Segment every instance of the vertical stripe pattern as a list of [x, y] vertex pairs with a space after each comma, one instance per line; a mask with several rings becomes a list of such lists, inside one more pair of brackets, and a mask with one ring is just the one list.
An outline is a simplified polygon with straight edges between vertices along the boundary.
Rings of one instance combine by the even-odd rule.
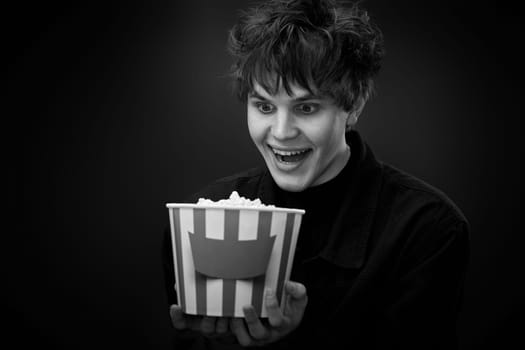
[[183, 264], [181, 248], [181, 242], [180, 219], [180, 209], [175, 209], [170, 211], [171, 237], [173, 244], [172, 243], [176, 279], [175, 277], [176, 284], [176, 288], [178, 300], [178, 305], [185, 309], [186, 309], [185, 294], [184, 286], [183, 269]]
[[[195, 272], [196, 298], [196, 313], [201, 315], [207, 314], [207, 278], [203, 275], [199, 273]], [[193, 218], [194, 226], [194, 234], [199, 235], [206, 235], [206, 209], [193, 209], [194, 220]]]
[[[222, 310], [224, 315], [233, 315], [235, 312], [235, 304], [236, 280], [232, 279], [223, 279], [223, 301]], [[224, 239], [226, 240], [235, 241], [239, 239], [239, 211], [235, 210], [226, 210], [225, 215], [224, 232], [225, 230]]]
[[[263, 302], [265, 282], [265, 275], [255, 277], [253, 280], [252, 297], [252, 304], [254, 308], [258, 315], [261, 315], [263, 307]], [[258, 213], [259, 215], [259, 220], [258, 225], [257, 238], [270, 237], [272, 216], [272, 212], [266, 211], [262, 211]]]
[[[221, 316], [223, 313], [222, 307], [223, 293], [223, 280], [218, 278], [206, 277], [206, 293], [207, 305], [206, 314], [212, 316]], [[205, 234], [206, 238], [218, 240], [224, 240], [225, 211], [222, 209], [215, 208], [217, 209], [209, 209], [205, 210]]]
[[294, 220], [294, 214], [287, 214], [286, 217], [285, 231], [283, 239], [283, 246], [281, 252], [281, 257], [279, 267], [279, 273], [277, 286], [276, 291], [276, 295], [281, 298], [281, 306], [284, 301], [284, 295], [283, 290], [289, 257], [290, 245], [292, 241], [292, 237]]
[[[242, 306], [253, 305], [259, 317], [267, 317], [264, 301], [264, 293], [267, 288], [273, 289], [283, 309], [284, 291], [284, 283], [290, 276], [297, 239], [303, 214], [278, 211], [265, 211], [194, 207], [175, 208], [169, 206], [178, 301], [184, 311], [189, 314], [234, 317], [244, 317]], [[258, 240], [264, 238], [274, 237], [273, 244], [268, 251], [269, 257], [265, 273], [248, 279], [237, 279], [210, 277], [195, 271], [190, 235], [201, 235], [208, 240], [224, 240], [228, 245], [237, 242]], [[248, 263], [251, 254], [246, 254], [240, 261], [232, 260], [239, 264]]]
[[190, 247], [188, 232], [194, 232], [194, 227], [193, 210], [186, 208], [181, 208], [179, 212], [180, 216], [180, 248], [182, 260], [182, 270], [183, 282], [181, 286], [183, 286], [184, 294], [185, 312], [192, 314], [196, 314], [197, 310], [196, 305], [196, 291], [195, 272], [192, 253]]

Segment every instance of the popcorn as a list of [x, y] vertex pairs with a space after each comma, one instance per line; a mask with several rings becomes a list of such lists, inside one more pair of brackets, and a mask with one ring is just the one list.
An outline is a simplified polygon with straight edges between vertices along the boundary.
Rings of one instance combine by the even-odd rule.
[[229, 197], [215, 201], [204, 198], [198, 198], [197, 203], [166, 203], [169, 210], [172, 246], [175, 269], [175, 288], [177, 292], [177, 303], [186, 314], [219, 317], [244, 317], [243, 305], [252, 304], [259, 318], [269, 318], [264, 299], [266, 289], [270, 289], [274, 291], [282, 311], [285, 306], [285, 283], [289, 280], [302, 219], [305, 211], [301, 209], [283, 208], [263, 204], [260, 199], [251, 200], [240, 196], [238, 192], [232, 191]]
[[258, 207], [275, 208], [275, 205], [266, 205], [262, 203], [260, 199], [251, 200], [241, 196], [240, 197], [237, 191], [233, 191], [228, 199], [222, 199], [218, 201], [213, 201], [209, 199], [201, 198], [198, 199], [197, 205], [227, 206], [252, 207]]

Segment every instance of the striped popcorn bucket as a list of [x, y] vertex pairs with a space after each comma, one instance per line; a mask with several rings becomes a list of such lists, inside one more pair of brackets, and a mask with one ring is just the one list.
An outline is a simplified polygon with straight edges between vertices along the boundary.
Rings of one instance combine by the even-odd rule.
[[284, 283], [289, 279], [298, 235], [304, 210], [268, 207], [212, 206], [189, 204], [168, 203], [173, 251], [175, 270], [175, 287], [178, 298], [178, 303], [186, 314], [231, 317], [243, 317], [242, 306], [252, 304], [260, 317], [268, 317], [264, 304], [264, 292], [267, 287], [274, 290], [282, 308], [284, 307]]

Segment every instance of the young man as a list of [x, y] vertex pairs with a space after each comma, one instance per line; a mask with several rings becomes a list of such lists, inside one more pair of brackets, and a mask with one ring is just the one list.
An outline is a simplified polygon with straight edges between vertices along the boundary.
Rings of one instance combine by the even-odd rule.
[[165, 243], [166, 282], [176, 345], [181, 348], [232, 349], [243, 346], [262, 345], [271, 348], [293, 349], [299, 346], [358, 349], [454, 349], [457, 345], [455, 326], [468, 257], [468, 223], [458, 208], [440, 191], [414, 177], [377, 160], [354, 127], [372, 90], [372, 78], [378, 72], [382, 55], [382, 36], [366, 14], [356, 6], [344, 8], [331, 1], [295, 1], [275, 0], [266, 2], [245, 13], [231, 32], [229, 46], [235, 61], [233, 72], [239, 97], [246, 102], [249, 133], [265, 162], [266, 168], [250, 170], [215, 182], [187, 200], [194, 201], [201, 197], [217, 200], [227, 198], [233, 190], [248, 198], [260, 198], [263, 203], [306, 210], [301, 229], [290, 282], [286, 287], [288, 302], [284, 311], [280, 311], [275, 297], [270, 291], [265, 301], [269, 319], [260, 320], [250, 305], [244, 308], [245, 317], [230, 319], [184, 315], [176, 304], [170, 237], [167, 232]]

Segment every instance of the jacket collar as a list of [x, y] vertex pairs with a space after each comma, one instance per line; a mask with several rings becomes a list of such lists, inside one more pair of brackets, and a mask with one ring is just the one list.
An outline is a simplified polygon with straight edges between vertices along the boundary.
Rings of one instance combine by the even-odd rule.
[[[350, 169], [344, 190], [348, 194], [344, 197], [341, 209], [336, 218], [333, 227], [338, 229], [328, 233], [329, 237], [325, 246], [319, 253], [319, 257], [339, 266], [347, 268], [360, 268], [365, 261], [367, 245], [369, 239], [375, 212], [378, 204], [378, 198], [382, 182], [383, 167], [381, 163], [377, 161], [370, 148], [363, 140], [357, 131], [351, 131], [346, 134], [346, 142], [351, 147]], [[275, 203], [276, 195], [276, 185], [267, 168], [262, 177], [258, 195], [264, 203]]]

